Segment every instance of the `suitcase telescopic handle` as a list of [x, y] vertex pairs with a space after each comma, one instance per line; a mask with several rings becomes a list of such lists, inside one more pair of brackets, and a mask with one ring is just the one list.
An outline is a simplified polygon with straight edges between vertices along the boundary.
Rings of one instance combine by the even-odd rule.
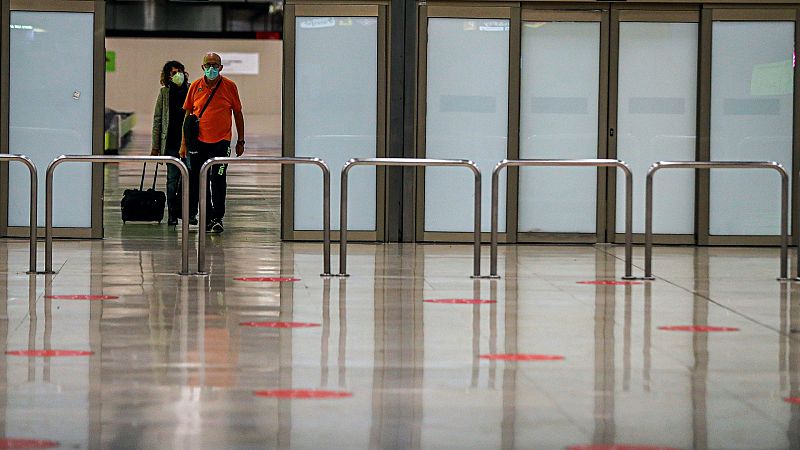
[[[146, 166], [147, 162], [143, 163], [143, 167], [142, 174], [140, 182], [140, 190], [143, 190], [143, 186], [146, 170]], [[152, 189], [155, 190], [156, 186], [157, 176], [158, 172], [158, 168], [160, 163], [158, 163], [157, 162], [153, 180]]]
[[143, 189], [143, 186], [145, 174], [146, 168], [146, 161], [143, 165], [142, 176], [141, 175], [140, 187], [140, 191], [144, 190]]

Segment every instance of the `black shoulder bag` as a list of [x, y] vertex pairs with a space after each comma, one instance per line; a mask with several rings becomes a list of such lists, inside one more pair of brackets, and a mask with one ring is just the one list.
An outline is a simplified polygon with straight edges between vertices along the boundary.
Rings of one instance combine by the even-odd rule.
[[191, 114], [186, 117], [183, 124], [183, 131], [186, 144], [188, 150], [193, 152], [196, 151], [197, 144], [199, 140], [199, 121], [222, 82], [221, 78], [218, 83], [214, 88], [210, 96], [198, 116]]

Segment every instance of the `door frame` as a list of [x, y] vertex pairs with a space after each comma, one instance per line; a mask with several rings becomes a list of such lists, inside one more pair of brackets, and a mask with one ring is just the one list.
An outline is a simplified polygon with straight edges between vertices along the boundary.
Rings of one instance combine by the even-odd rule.
[[[611, 5], [611, 38], [609, 43], [611, 56], [609, 68], [609, 86], [608, 99], [609, 123], [608, 158], [618, 159], [617, 132], [611, 137], [611, 129], [618, 130], [619, 102], [619, 45], [620, 23], [627, 22], [684, 23], [698, 23], [698, 46], [702, 45], [702, 34], [701, 11], [699, 5], [688, 5], [652, 6], [630, 4], [632, 5]], [[699, 232], [698, 206], [701, 202], [699, 175], [703, 171], [695, 171], [695, 199], [694, 234], [653, 234], [653, 241], [657, 244], [691, 245], [696, 243], [696, 236]], [[621, 243], [625, 242], [625, 234], [616, 231], [616, 196], [618, 173], [610, 170], [608, 181], [608, 195], [606, 199], [608, 221], [606, 226], [608, 242]], [[699, 132], [702, 128], [700, 109], [701, 101], [704, 53], [698, 47], [697, 74], [697, 93], [695, 101], [696, 120], [695, 133], [695, 161], [701, 161], [701, 136]], [[644, 243], [644, 233], [634, 233], [634, 243]], [[639, 211], [642, 215], [645, 211]]]
[[[600, 24], [599, 57], [599, 72], [597, 140], [596, 158], [606, 158], [607, 150], [608, 108], [609, 23], [609, 12], [607, 4], [593, 5], [572, 5], [562, 8], [554, 9], [553, 5], [532, 3], [524, 6], [521, 16], [521, 22], [537, 21], [554, 22], [595, 22]], [[525, 243], [566, 243], [587, 244], [604, 242], [606, 234], [607, 218], [608, 211], [604, 204], [608, 173], [615, 169], [597, 168], [595, 206], [596, 216], [594, 233], [536, 232], [517, 232], [516, 242]], [[513, 223], [516, 231], [518, 224], [519, 192], [514, 192], [513, 205], [507, 213], [507, 223]], [[518, 190], [519, 176], [517, 167], [514, 189]], [[521, 61], [521, 33], [520, 37], [520, 53], [516, 58]], [[518, 137], [521, 128], [518, 117]], [[518, 92], [521, 92], [521, 86], [517, 86]], [[518, 146], [516, 155], [520, 155]]]
[[[800, 49], [800, 7], [793, 8], [781, 5], [766, 5], [756, 8], [751, 5], [707, 5], [702, 9], [701, 36], [701, 75], [699, 90], [701, 98], [698, 113], [698, 123], [703, 125], [698, 131], [698, 161], [706, 161], [710, 160], [711, 94], [711, 80], [712, 44], [713, 22], [718, 21], [781, 21], [794, 22], [795, 34], [794, 49]], [[697, 245], [724, 245], [775, 246], [780, 245], [780, 235], [710, 235], [710, 174], [707, 169], [697, 173], [699, 190], [697, 218]], [[800, 204], [797, 197], [800, 170], [797, 166], [800, 160], [800, 96], [798, 85], [800, 81], [800, 68], [794, 67], [794, 95], [792, 153], [792, 172], [790, 176], [791, 189], [793, 193], [790, 206], [791, 240], [796, 244], [798, 240], [799, 221], [795, 219]]]
[[[477, 6], [470, 4], [429, 2], [418, 7], [418, 47], [416, 129], [416, 153], [418, 158], [426, 158], [427, 83], [428, 20], [432, 18], [491, 19], [509, 20], [509, 79], [508, 114], [506, 158], [513, 159], [518, 158], [519, 122], [519, 83], [520, 63], [519, 59], [520, 11], [518, 4], [512, 3], [493, 3], [489, 6]], [[415, 242], [472, 242], [473, 232], [425, 231], [425, 167], [416, 167]], [[509, 170], [506, 186], [507, 199], [516, 198], [517, 183], [512, 181], [516, 176], [516, 170]], [[498, 242], [512, 242], [508, 236], [516, 236], [516, 221], [506, 223], [506, 232], [498, 233]], [[490, 188], [491, 173], [482, 173], [482, 191]], [[482, 231], [481, 240], [488, 240], [490, 233]], [[507, 214], [511, 207], [507, 201]]]
[[[62, 12], [77, 12], [93, 14], [93, 102], [92, 154], [101, 156], [104, 152], [105, 63], [105, 2], [101, 0], [68, 1], [48, 0], [4, 0], [0, 20], [0, 86], [0, 92], [10, 92], [10, 11]], [[103, 195], [104, 185], [102, 165], [92, 164], [91, 203], [90, 211], [91, 217], [90, 227], [53, 227], [53, 236], [59, 238], [103, 238]], [[29, 226], [8, 226], [8, 174], [8, 163], [1, 163], [0, 168], [0, 190], [0, 236], [21, 237], [29, 235]], [[8, 149], [9, 141], [9, 95], [4, 95], [0, 101], [0, 148]], [[40, 178], [45, 176], [46, 167], [36, 167]], [[44, 226], [37, 227], [37, 233], [40, 237], [44, 236]]]
[[[291, 157], [295, 156], [296, 147], [295, 136], [295, 60], [296, 38], [295, 19], [299, 17], [327, 16], [332, 17], [374, 17], [378, 19], [377, 42], [378, 53], [377, 96], [376, 157], [385, 157], [387, 153], [388, 127], [388, 100], [389, 74], [387, 67], [390, 57], [387, 45], [387, 31], [390, 27], [387, 2], [376, 2], [371, 4], [329, 3], [294, 1], [285, 5], [283, 72], [283, 102], [282, 127], [283, 156]], [[284, 165], [281, 169], [281, 240], [298, 241], [322, 241], [322, 230], [295, 230], [294, 211], [295, 165]], [[376, 205], [375, 230], [348, 231], [348, 239], [355, 241], [385, 241], [387, 208], [386, 167], [376, 167]], [[340, 176], [341, 167], [330, 167], [332, 178]], [[331, 230], [331, 240], [339, 240], [339, 232]]]

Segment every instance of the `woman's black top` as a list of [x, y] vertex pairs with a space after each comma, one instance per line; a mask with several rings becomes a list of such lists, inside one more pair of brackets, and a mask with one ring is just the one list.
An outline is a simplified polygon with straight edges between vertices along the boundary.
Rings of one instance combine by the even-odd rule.
[[166, 150], [178, 151], [180, 147], [182, 138], [182, 126], [185, 113], [183, 106], [188, 90], [185, 86], [176, 86], [172, 83], [169, 84], [169, 118], [166, 143]]

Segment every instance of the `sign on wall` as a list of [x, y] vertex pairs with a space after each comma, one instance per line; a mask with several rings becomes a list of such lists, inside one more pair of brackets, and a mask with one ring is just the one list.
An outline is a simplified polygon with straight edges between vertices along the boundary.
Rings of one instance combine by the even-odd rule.
[[225, 74], [259, 75], [259, 53], [219, 53], [224, 67]]
[[116, 52], [114, 51], [106, 51], [105, 60], [106, 63], [105, 68], [106, 66], [105, 71], [108, 72], [115, 72], [116, 64]]

